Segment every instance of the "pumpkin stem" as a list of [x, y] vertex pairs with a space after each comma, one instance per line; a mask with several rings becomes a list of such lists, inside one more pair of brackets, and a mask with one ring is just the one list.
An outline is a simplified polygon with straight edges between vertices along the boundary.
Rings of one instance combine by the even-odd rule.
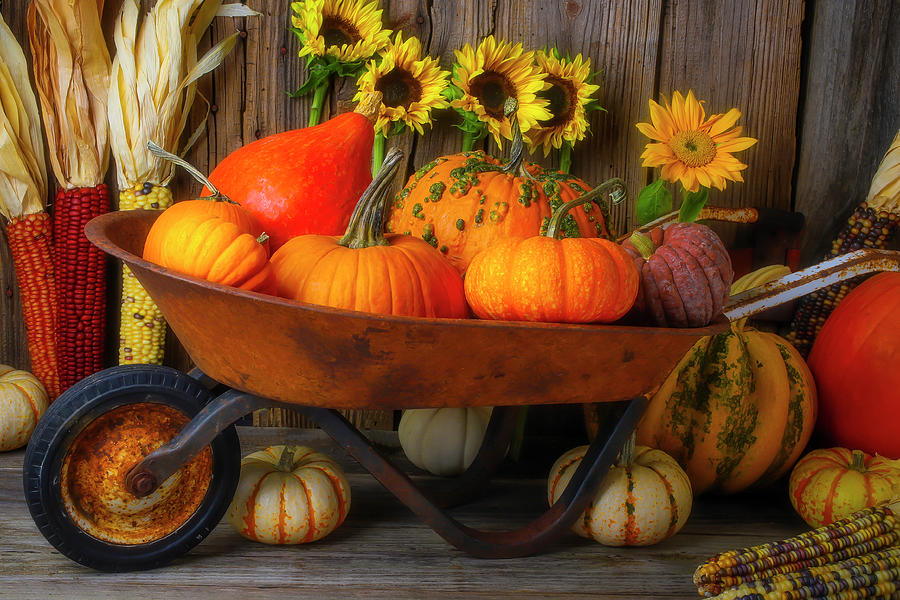
[[281, 471], [289, 473], [293, 471], [293, 460], [296, 450], [296, 446], [285, 445], [282, 448], [277, 467]]
[[206, 176], [195, 167], [182, 158], [165, 150], [161, 147], [152, 141], [148, 141], [147, 148], [152, 155], [177, 165], [183, 168], [199, 182], [212, 192], [211, 196], [204, 198], [214, 201], [229, 202], [227, 203], [237, 204], [219, 191], [214, 184], [212, 184]]
[[866, 472], [865, 461], [865, 455], [862, 451], [858, 450], [852, 450], [852, 462], [850, 466], [852, 469], [862, 473]]
[[509, 162], [503, 167], [503, 172], [526, 178], [532, 180], [536, 179], [528, 171], [524, 165], [524, 140], [521, 132], [516, 114], [518, 103], [515, 97], [508, 97], [504, 104], [504, 114], [510, 121], [513, 136]]
[[357, 105], [355, 112], [362, 115], [372, 122], [376, 121], [380, 107], [381, 107], [383, 95], [382, 92], [375, 90], [364, 94]]
[[636, 432], [633, 432], [626, 441], [625, 444], [620, 452], [617, 462], [617, 466], [628, 467], [632, 465], [634, 458], [634, 452], [636, 441]]
[[256, 239], [257, 242], [261, 244], [265, 244], [270, 238], [270, 237], [267, 233], [263, 232]]
[[388, 153], [380, 169], [357, 203], [351, 216], [348, 227], [343, 237], [337, 242], [341, 245], [353, 249], [364, 248], [377, 245], [389, 245], [384, 236], [384, 225], [385, 201], [404, 154], [399, 148], [392, 148]]
[[629, 240], [634, 247], [640, 252], [641, 256], [646, 260], [650, 258], [656, 249], [655, 245], [650, 237], [636, 230], [630, 237]]
[[612, 190], [609, 195], [614, 202], [618, 202], [626, 195], [626, 190], [624, 182], [618, 178], [612, 178], [594, 188], [578, 197], [559, 206], [552, 214], [545, 233], [545, 237], [557, 238], [562, 222], [572, 208], [576, 206], [588, 204], [592, 202], [602, 209], [603, 207], [598, 201], [607, 191]]

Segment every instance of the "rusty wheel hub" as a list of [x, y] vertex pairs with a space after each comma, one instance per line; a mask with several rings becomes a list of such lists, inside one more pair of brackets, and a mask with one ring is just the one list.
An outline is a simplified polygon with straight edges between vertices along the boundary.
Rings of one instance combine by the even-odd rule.
[[90, 423], [74, 440], [63, 461], [60, 484], [63, 504], [69, 516], [85, 533], [107, 542], [126, 545], [145, 544], [162, 538], [175, 531], [195, 513], [204, 499], [212, 477], [212, 453], [209, 447], [205, 448], [192, 460], [164, 482], [152, 494], [138, 498], [126, 488], [126, 476], [131, 468], [145, 456], [174, 438], [189, 421], [188, 415], [168, 405], [148, 402], [119, 407], [103, 414]]

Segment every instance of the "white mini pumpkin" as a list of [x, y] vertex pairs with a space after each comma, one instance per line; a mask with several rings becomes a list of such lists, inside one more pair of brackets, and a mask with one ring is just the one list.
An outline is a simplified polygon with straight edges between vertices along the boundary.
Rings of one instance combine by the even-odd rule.
[[[691, 510], [693, 496], [689, 479], [684, 471], [672, 457], [659, 450], [634, 445], [633, 434], [620, 454], [618, 462], [611, 467], [583, 517], [577, 520], [573, 526], [573, 531], [583, 537], [592, 538], [602, 544], [612, 546], [638, 546], [655, 544], [675, 534], [686, 522]], [[588, 446], [579, 446], [562, 455], [552, 466], [548, 483], [548, 499], [551, 506], [562, 494], [584, 456]]]
[[7, 451], [19, 448], [27, 444], [38, 421], [49, 405], [48, 395], [44, 387], [36, 377], [30, 373], [0, 364], [0, 451]]
[[341, 468], [329, 457], [308, 447], [291, 447], [279, 445], [249, 454], [241, 462], [241, 474], [239, 484], [227, 513], [227, 520], [240, 534], [252, 540], [270, 544], [297, 544], [315, 541], [329, 534], [343, 522], [350, 508], [350, 486]]
[[409, 409], [404, 411], [398, 429], [399, 439], [401, 446], [409, 460], [416, 466], [433, 474], [443, 476], [453, 476], [465, 471], [473, 461], [481, 446], [492, 412], [492, 407], [479, 407], [469, 408], [454, 407], [448, 408]]

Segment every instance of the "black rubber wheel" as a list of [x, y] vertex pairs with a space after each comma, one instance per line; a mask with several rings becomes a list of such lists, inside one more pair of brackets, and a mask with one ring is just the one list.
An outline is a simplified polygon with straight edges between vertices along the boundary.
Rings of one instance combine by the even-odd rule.
[[[210, 533], [225, 514], [236, 488], [240, 473], [240, 445], [234, 426], [227, 428], [190, 464], [202, 464], [202, 482], [197, 484], [191, 470], [176, 474], [162, 485], [155, 510], [169, 510], [168, 502], [183, 511], [153, 532], [140, 528], [160, 521], [159, 516], [117, 516], [120, 529], [107, 531], [84, 497], [103, 500], [103, 481], [121, 495], [122, 472], [134, 464], [111, 464], [120, 446], [139, 447], [142, 455], [150, 452], [129, 437], [128, 427], [154, 428], [154, 415], [167, 425], [155, 441], [156, 447], [166, 442], [213, 397], [196, 379], [174, 369], [153, 365], [128, 365], [107, 369], [80, 381], [53, 402], [35, 428], [24, 458], [23, 481], [27, 506], [40, 532], [58, 551], [75, 562], [101, 571], [126, 571], [156, 568], [186, 553]], [[79, 477], [90, 461], [97, 461], [96, 473], [120, 469], [117, 477], [97, 478]], [[109, 447], [97, 449], [94, 431], [104, 434]], [[188, 493], [193, 494], [189, 500], [181, 500]]]

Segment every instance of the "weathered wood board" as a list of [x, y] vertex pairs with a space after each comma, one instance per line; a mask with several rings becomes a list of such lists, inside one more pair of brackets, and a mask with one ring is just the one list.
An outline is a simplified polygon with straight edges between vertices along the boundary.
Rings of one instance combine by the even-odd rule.
[[[277, 597], [306, 598], [518, 598], [595, 599], [698, 598], [690, 578], [695, 566], [716, 552], [791, 537], [807, 528], [788, 505], [786, 491], [779, 488], [761, 495], [699, 498], [683, 531], [654, 547], [610, 548], [568, 533], [546, 553], [519, 559], [490, 560], [474, 558], [454, 549], [416, 517], [323, 434], [317, 430], [239, 428], [245, 453], [273, 443], [301, 443], [328, 453], [344, 467], [351, 485], [352, 503], [348, 518], [335, 532], [315, 543], [298, 546], [268, 546], [243, 539], [224, 521], [196, 548], [167, 567], [145, 572], [110, 574], [94, 572], [62, 556], [39, 534], [24, 503], [21, 482], [22, 451], [0, 454], [0, 584], [1, 597], [21, 599], [99, 599], [127, 597], [136, 600], [166, 597], [271, 599]], [[517, 479], [504, 469], [490, 485], [481, 499], [452, 511], [461, 522], [481, 528], [506, 529], [524, 524], [546, 510], [545, 474]], [[385, 450], [399, 464], [406, 464], [398, 451]]]
[[[741, 108], [745, 133], [761, 141], [741, 156], [749, 165], [744, 182], [710, 194], [712, 203], [734, 206], [764, 206], [803, 211], [809, 219], [804, 254], [807, 261], [817, 258], [832, 231], [865, 193], [870, 178], [886, 146], [900, 125], [898, 101], [900, 46], [895, 33], [900, 25], [900, 9], [894, 0], [819, 2], [768, 0], [633, 0], [513, 0], [502, 2], [483, 0], [381, 0], [386, 26], [420, 38], [428, 51], [449, 68], [457, 48], [491, 34], [536, 48], [554, 44], [562, 50], [590, 57], [601, 87], [599, 98], [606, 111], [590, 114], [591, 135], [574, 153], [573, 171], [594, 184], [613, 176], [624, 176], [633, 197], [652, 175], [638, 159], [646, 141], [633, 124], [648, 119], [647, 101], [691, 89], [706, 102], [707, 112], [723, 112], [733, 106]], [[275, 0], [245, 0], [261, 17], [216, 20], [202, 43], [204, 49], [236, 30], [245, 33], [224, 65], [201, 81], [200, 88], [212, 106], [206, 130], [187, 158], [205, 172], [236, 148], [261, 137], [305, 125], [311, 99], [288, 97], [307, 77], [294, 34], [289, 31], [289, 3]], [[28, 369], [29, 363], [19, 297], [4, 235], [0, 232], [0, 362]], [[451, 111], [437, 115], [433, 131], [421, 139], [407, 132], [390, 142], [408, 151], [408, 172], [438, 156], [459, 150], [461, 138]], [[356, 85], [347, 79], [335, 82], [323, 118], [346, 108]], [[20, 40], [24, 40], [24, 0], [6, 0], [0, 11]], [[633, 201], [613, 207], [613, 224], [621, 232], [633, 225]], [[177, 342], [169, 339], [166, 363], [184, 370], [191, 362]], [[718, 227], [729, 245], [746, 244], [746, 227]], [[173, 183], [179, 198], [198, 192], [199, 187], [182, 174]], [[117, 323], [116, 269], [111, 270], [110, 324]], [[103, 20], [110, 28], [121, 1], [107, 1]], [[364, 418], [360, 424], [390, 426], [389, 414]], [[272, 414], [272, 424], [299, 423], [292, 416]], [[110, 329], [109, 365], [115, 363], [115, 329]], [[187, 129], [191, 129], [206, 111], [198, 106]], [[532, 158], [544, 164], [556, 164], [557, 156]]]

